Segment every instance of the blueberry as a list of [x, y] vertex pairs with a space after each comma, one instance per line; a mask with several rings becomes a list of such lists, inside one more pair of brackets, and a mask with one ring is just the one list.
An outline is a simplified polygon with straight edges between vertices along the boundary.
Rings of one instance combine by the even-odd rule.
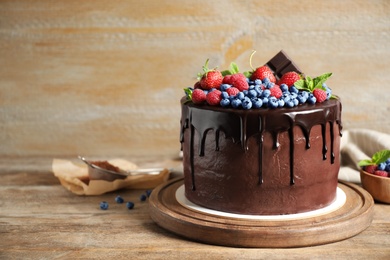
[[222, 99], [226, 99], [230, 96], [229, 95], [226, 91], [222, 91], [221, 93], [221, 97]]
[[286, 92], [290, 89], [289, 88], [286, 84], [282, 84], [281, 83], [280, 88], [282, 91], [282, 92]]
[[106, 201], [102, 201], [101, 203], [100, 201], [100, 209], [105, 210], [107, 210], [109, 206], [109, 205]]
[[293, 92], [293, 93], [290, 94], [291, 99], [296, 99], [298, 95], [298, 94]]
[[377, 167], [378, 170], [384, 171], [386, 167], [386, 163], [380, 163]]
[[294, 86], [291, 86], [289, 90], [291, 93], [295, 93], [298, 94], [299, 90]]
[[242, 102], [242, 107], [245, 109], [251, 109], [252, 105], [252, 104], [251, 100], [247, 97], [246, 96]]
[[231, 103], [229, 98], [224, 98], [226, 99], [222, 99], [220, 102], [220, 105], [223, 107], [228, 107], [230, 104]]
[[248, 94], [248, 90], [243, 90], [242, 92], [244, 95], [245, 96], [249, 95]]
[[269, 78], [265, 77], [267, 78], [264, 78], [262, 83], [265, 84], [270, 83], [270, 82]]
[[302, 104], [306, 103], [307, 99], [306, 97], [302, 95], [298, 95], [297, 97], [297, 101], [298, 100], [300, 104]]
[[265, 97], [269, 97], [271, 93], [269, 89], [265, 89], [262, 93], [262, 96]]
[[285, 106], [290, 108], [294, 107], [294, 101], [291, 99], [285, 102]]
[[267, 97], [263, 97], [262, 100], [263, 105], [266, 107], [267, 107], [269, 100], [269, 98]]
[[315, 104], [316, 103], [316, 99], [314, 95], [313, 94], [309, 94], [309, 96], [307, 100], [308, 103], [311, 104]]
[[134, 203], [129, 201], [129, 202], [126, 203], [126, 207], [129, 209], [133, 209], [134, 207]]
[[250, 90], [249, 89], [247, 96], [251, 98], [257, 97], [257, 91], [254, 89]]
[[387, 172], [390, 172], [390, 163], [387, 163], [385, 169]]
[[[325, 88], [327, 96], [327, 100], [329, 100], [332, 95], [332, 90], [328, 87], [325, 85]], [[323, 83], [323, 87], [324, 85], [326, 83]]]
[[279, 99], [278, 102], [278, 106], [280, 107], [284, 107], [285, 105], [285, 101], [281, 99]]
[[273, 87], [274, 85], [274, 83], [270, 82], [268, 82], [264, 84], [267, 89], [269, 89]]
[[280, 99], [284, 100], [285, 102], [291, 99], [291, 94], [289, 92], [285, 92], [283, 93], [282, 94], [282, 95]]
[[119, 204], [123, 203], [124, 202], [123, 198], [119, 195], [117, 197], [116, 195], [115, 201]]
[[147, 198], [148, 197], [144, 194], [141, 194], [140, 199], [139, 197], [140, 201], [145, 201]]
[[225, 91], [232, 86], [229, 84], [221, 84], [220, 89], [221, 91]]
[[236, 96], [236, 98], [239, 98], [237, 99], [243, 100], [245, 96], [243, 92], [239, 92]]
[[151, 197], [150, 196], [152, 192], [152, 190], [146, 190], [146, 193], [147, 197]]
[[257, 97], [260, 97], [261, 96], [263, 91], [260, 86], [255, 86], [255, 88], [254, 88], [257, 93]]
[[261, 108], [263, 104], [262, 100], [256, 97], [257, 98], [253, 98], [251, 99], [253, 108]]
[[263, 82], [259, 79], [257, 79], [254, 81], [255, 85], [261, 85], [262, 83]]
[[242, 101], [240, 99], [236, 98], [232, 100], [231, 103], [232, 107], [234, 108], [238, 108], [242, 105]]
[[271, 108], [277, 108], [279, 105], [278, 101], [275, 97], [271, 97], [270, 99], [269, 97], [268, 103], [268, 107]]

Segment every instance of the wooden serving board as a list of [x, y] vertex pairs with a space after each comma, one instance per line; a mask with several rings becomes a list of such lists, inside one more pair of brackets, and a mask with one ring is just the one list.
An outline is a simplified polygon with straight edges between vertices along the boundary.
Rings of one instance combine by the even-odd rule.
[[373, 208], [374, 202], [371, 196], [363, 189], [356, 185], [342, 181], [338, 186], [346, 193], [346, 201], [343, 206], [327, 214], [301, 219], [283, 220], [257, 220], [223, 217], [193, 210], [180, 204], [176, 198], [176, 191], [183, 183], [183, 178], [179, 177], [163, 184], [156, 188], [149, 199], [151, 218], [161, 227], [186, 238], [204, 243], [235, 247], [259, 247], [276, 248], [299, 247], [318, 245], [334, 242], [346, 239], [356, 235], [364, 230], [371, 224], [373, 217]]

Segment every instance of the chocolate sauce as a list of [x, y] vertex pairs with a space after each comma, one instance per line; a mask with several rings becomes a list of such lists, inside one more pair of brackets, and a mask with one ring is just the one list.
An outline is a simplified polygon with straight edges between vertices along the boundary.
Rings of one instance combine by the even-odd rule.
[[335, 160], [334, 147], [334, 128], [336, 123], [339, 128], [339, 135], [342, 135], [341, 112], [342, 109], [340, 100], [334, 99], [315, 105], [304, 104], [294, 108], [289, 108], [267, 109], [266, 108], [247, 110], [217, 107], [213, 107], [206, 105], [195, 105], [191, 102], [188, 102], [184, 96], [181, 101], [182, 109], [180, 141], [182, 145], [184, 141], [184, 132], [190, 128], [190, 140], [185, 140], [190, 142], [190, 158], [192, 181], [192, 190], [196, 189], [195, 182], [194, 161], [195, 147], [194, 142], [196, 133], [199, 137], [198, 152], [198, 156], [207, 156], [205, 153], [205, 143], [209, 130], [214, 132], [216, 141], [215, 150], [219, 152], [219, 140], [221, 131], [225, 134], [225, 138], [230, 138], [236, 144], [241, 146], [243, 152], [247, 152], [249, 148], [247, 144], [248, 139], [252, 137], [256, 137], [259, 145], [259, 164], [258, 183], [261, 184], [265, 181], [262, 176], [263, 136], [265, 132], [271, 133], [273, 140], [273, 149], [279, 149], [278, 135], [282, 132], [288, 131], [290, 142], [290, 184], [294, 186], [294, 127], [299, 126], [302, 130], [304, 136], [306, 140], [306, 149], [310, 149], [310, 142], [309, 138], [312, 127], [316, 125], [321, 125], [323, 146], [322, 153], [323, 160], [327, 160], [326, 132], [330, 131], [331, 144], [330, 151], [331, 156], [330, 163], [333, 164]]

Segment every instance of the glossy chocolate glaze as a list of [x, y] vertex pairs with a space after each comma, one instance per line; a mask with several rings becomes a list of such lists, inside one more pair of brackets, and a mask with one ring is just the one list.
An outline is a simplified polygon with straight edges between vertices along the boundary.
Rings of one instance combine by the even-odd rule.
[[182, 145], [186, 196], [191, 201], [199, 205], [223, 211], [245, 214], [288, 214], [308, 211], [326, 206], [334, 200], [337, 186], [337, 178], [339, 167], [339, 145], [342, 128], [341, 121], [341, 104], [339, 100], [330, 100], [320, 104], [311, 105], [305, 104], [294, 108], [264, 109], [246, 110], [194, 105], [183, 97], [181, 101], [182, 107], [181, 130], [180, 141]]

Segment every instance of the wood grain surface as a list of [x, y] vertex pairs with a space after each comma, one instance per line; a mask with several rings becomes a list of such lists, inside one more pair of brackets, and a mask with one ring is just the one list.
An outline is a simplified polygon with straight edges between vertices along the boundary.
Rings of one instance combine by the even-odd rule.
[[[248, 249], [235, 247], [214, 246], [192, 241], [176, 235], [158, 226], [150, 217], [148, 201], [140, 203], [139, 196], [145, 191], [141, 190], [124, 190], [99, 196], [78, 196], [66, 190], [50, 172], [29, 173], [25, 171], [8, 173], [0, 172], [0, 259], [187, 259], [365, 259], [389, 259], [390, 253], [390, 205], [378, 203], [373, 206], [373, 223], [361, 233], [349, 239], [324, 245], [308, 247], [283, 249], [277, 248]], [[114, 198], [119, 194], [127, 201], [132, 201], [136, 204], [134, 210], [128, 210], [124, 204], [116, 204]], [[99, 204], [102, 200], [109, 202], [109, 209], [105, 211], [99, 208]], [[173, 161], [166, 161], [167, 166], [175, 167], [181, 162]]]
[[390, 2], [385, 0], [363, 1], [309, 1], [220, 1], [115, 1], [73, 1], [23, 0], [11, 1], [3, 0], [0, 4], [0, 157], [12, 157], [73, 157], [79, 154], [91, 157], [126, 157], [156, 155], [163, 157], [176, 156], [180, 148], [179, 140], [180, 100], [184, 87], [192, 86], [206, 59], [210, 57], [210, 65], [225, 69], [231, 61], [237, 61], [242, 71], [249, 70], [249, 55], [253, 49], [257, 50], [253, 63], [260, 66], [280, 50], [284, 49], [306, 74], [316, 76], [325, 72], [334, 72], [328, 84], [343, 101], [343, 121], [345, 129], [356, 128], [367, 128], [389, 133], [390, 94], [386, 87], [390, 79]]

